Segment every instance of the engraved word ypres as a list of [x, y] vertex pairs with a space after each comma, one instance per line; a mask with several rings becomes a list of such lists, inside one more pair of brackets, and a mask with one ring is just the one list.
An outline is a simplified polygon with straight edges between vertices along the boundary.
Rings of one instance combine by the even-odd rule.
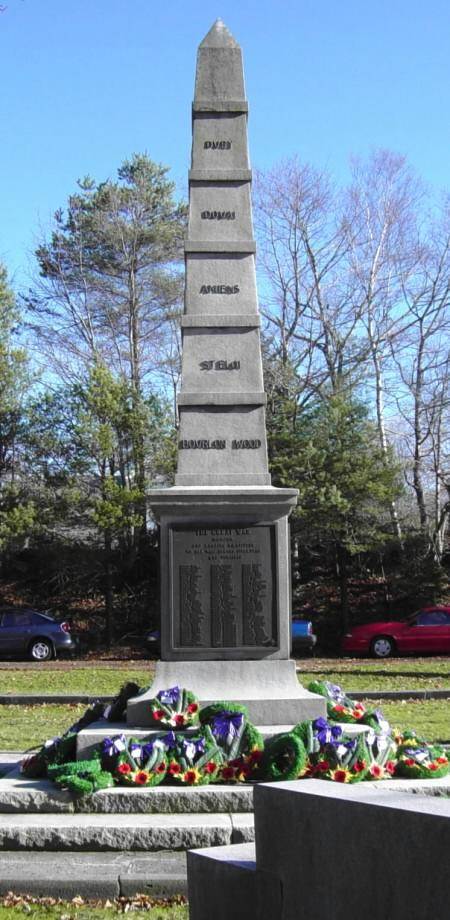
[[231, 149], [232, 142], [228, 140], [216, 141], [206, 140], [208, 141], [204, 141], [204, 149], [213, 149], [226, 150]]

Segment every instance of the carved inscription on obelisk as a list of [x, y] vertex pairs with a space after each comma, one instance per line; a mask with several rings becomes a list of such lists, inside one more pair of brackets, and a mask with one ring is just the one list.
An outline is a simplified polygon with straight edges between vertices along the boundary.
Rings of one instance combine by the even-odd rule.
[[255, 251], [250, 194], [251, 175], [247, 139], [247, 115], [241, 49], [224, 24], [218, 19], [201, 44], [198, 51], [193, 118], [192, 166], [189, 176], [189, 222], [185, 248], [186, 274], [185, 313], [182, 320], [183, 336], [182, 383], [178, 402], [180, 419], [176, 484], [182, 486], [269, 485], [265, 423], [265, 398], [263, 382], [254, 258]]
[[219, 649], [248, 648], [252, 653], [277, 647], [278, 640], [276, 599], [277, 593], [275, 557], [275, 526], [260, 524], [246, 527], [226, 527], [212, 526], [192, 527], [177, 525], [171, 528], [171, 555], [174, 577], [173, 607], [175, 648], [188, 649], [198, 646]]

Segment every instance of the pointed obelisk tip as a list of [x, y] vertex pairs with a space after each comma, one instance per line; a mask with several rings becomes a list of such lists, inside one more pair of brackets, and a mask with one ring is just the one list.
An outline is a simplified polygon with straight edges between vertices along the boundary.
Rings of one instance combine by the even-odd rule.
[[214, 23], [208, 33], [200, 44], [200, 48], [208, 47], [212, 48], [227, 47], [229, 48], [234, 47], [234, 48], [239, 47], [238, 44], [231, 33], [221, 19], [219, 17]]

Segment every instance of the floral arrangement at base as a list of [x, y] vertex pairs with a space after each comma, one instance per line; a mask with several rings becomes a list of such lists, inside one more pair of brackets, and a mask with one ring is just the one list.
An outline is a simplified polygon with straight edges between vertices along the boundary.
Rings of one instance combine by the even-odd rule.
[[365, 735], [365, 741], [370, 757], [370, 767], [366, 779], [371, 780], [378, 780], [388, 778], [392, 778], [395, 772], [395, 766], [397, 755], [397, 745], [390, 726], [380, 710], [375, 710], [371, 715], [370, 722], [366, 723], [369, 727], [369, 731]]
[[395, 766], [395, 776], [411, 779], [437, 779], [447, 775], [450, 770], [450, 763], [445, 750], [441, 745], [428, 744], [424, 739], [419, 737], [414, 731], [409, 730], [397, 736], [397, 758]]
[[91, 794], [96, 791], [113, 786], [114, 782], [113, 778], [110, 773], [102, 770], [100, 758], [92, 758], [94, 759], [83, 761], [69, 761], [63, 764], [53, 764], [48, 767], [48, 777], [53, 780], [58, 787], [65, 789], [77, 796]]
[[266, 741], [261, 761], [259, 766], [261, 778], [267, 781], [275, 781], [296, 779], [306, 769], [307, 755], [305, 746], [298, 732], [292, 731], [275, 735]]
[[160, 725], [178, 729], [199, 725], [199, 704], [195, 694], [188, 690], [175, 686], [166, 690], [162, 690], [157, 693], [156, 697], [149, 701], [151, 715], [154, 723]]
[[223, 754], [212, 733], [210, 726], [206, 725], [199, 733], [194, 736], [184, 737], [180, 735], [175, 735], [175, 741], [168, 770], [169, 779], [175, 783], [191, 786], [206, 785], [216, 780], [223, 762]]
[[[344, 783], [400, 777], [412, 779], [438, 779], [450, 773], [450, 763], [444, 747], [429, 744], [412, 730], [406, 730], [401, 734], [393, 732], [380, 710], [366, 710], [363, 704], [354, 704], [337, 685], [313, 681], [309, 689], [322, 694], [327, 700], [328, 717], [299, 723], [293, 729], [263, 741], [261, 734], [249, 720], [247, 709], [241, 704], [223, 701], [212, 704], [200, 711], [196, 697], [188, 690], [174, 687], [159, 692], [151, 704], [155, 724], [169, 724], [169, 729], [140, 740], [121, 734], [104, 739], [90, 760], [75, 761], [77, 733], [102, 713], [106, 718], [111, 710], [98, 703], [93, 704], [79, 721], [58, 738], [48, 740], [39, 751], [31, 753], [21, 764], [22, 777], [28, 778], [47, 777], [76, 796], [88, 795], [117, 784], [145, 788], [167, 783], [197, 786], [213, 782], [221, 784], [300, 779], [312, 777]], [[367, 725], [366, 731], [352, 737], [339, 721], [358, 722]], [[135, 692], [137, 686], [128, 684], [118, 695], [115, 712], [122, 708], [124, 699]]]
[[369, 751], [366, 744], [364, 734], [353, 737], [346, 735], [341, 726], [331, 723], [325, 718], [319, 718], [313, 721], [305, 721], [294, 727], [294, 733], [303, 741], [307, 759], [300, 778], [317, 778], [346, 783], [352, 783], [359, 782], [367, 778], [371, 766]]
[[205, 729], [209, 729], [215, 742], [222, 751], [224, 761], [250, 766], [256, 759], [248, 760], [251, 754], [264, 749], [264, 741], [262, 735], [254, 725], [249, 721], [247, 711], [244, 707], [224, 702], [216, 705], [207, 707], [201, 714], [201, 720]]
[[122, 735], [115, 738], [105, 738], [101, 745], [102, 763], [110, 768], [116, 782], [123, 785], [143, 787], [159, 785], [166, 776], [168, 763], [167, 747], [162, 739], [156, 738], [143, 743], [133, 738], [127, 739]]
[[363, 703], [351, 700], [339, 686], [327, 681], [311, 681], [307, 687], [308, 690], [324, 697], [327, 703], [327, 712], [328, 718], [341, 722], [353, 723], [362, 721], [366, 713], [366, 709]]

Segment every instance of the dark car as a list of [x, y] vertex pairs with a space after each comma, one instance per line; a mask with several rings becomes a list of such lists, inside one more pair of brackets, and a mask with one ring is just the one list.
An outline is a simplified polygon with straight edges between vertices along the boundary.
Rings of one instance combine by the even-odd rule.
[[311, 621], [307, 620], [292, 620], [291, 629], [291, 634], [292, 650], [294, 653], [303, 651], [304, 652], [312, 653], [315, 647], [317, 641], [317, 637], [314, 633]]
[[34, 661], [44, 661], [54, 658], [59, 652], [72, 652], [75, 648], [75, 643], [70, 634], [70, 626], [65, 622], [58, 622], [48, 615], [31, 609], [0, 608], [0, 657], [19, 656], [27, 657]]
[[343, 654], [369, 654], [378, 658], [387, 658], [396, 654], [420, 654], [425, 653], [450, 654], [450, 607], [438, 605], [422, 608], [405, 620], [376, 622], [354, 627], [343, 637], [342, 648]]
[[[317, 637], [313, 632], [312, 623], [308, 620], [292, 620], [291, 637], [292, 649], [293, 653], [306, 652], [312, 653], [317, 641]], [[145, 635], [145, 643], [148, 650], [152, 656], [158, 656], [160, 653], [160, 635], [159, 630], [150, 630]]]

